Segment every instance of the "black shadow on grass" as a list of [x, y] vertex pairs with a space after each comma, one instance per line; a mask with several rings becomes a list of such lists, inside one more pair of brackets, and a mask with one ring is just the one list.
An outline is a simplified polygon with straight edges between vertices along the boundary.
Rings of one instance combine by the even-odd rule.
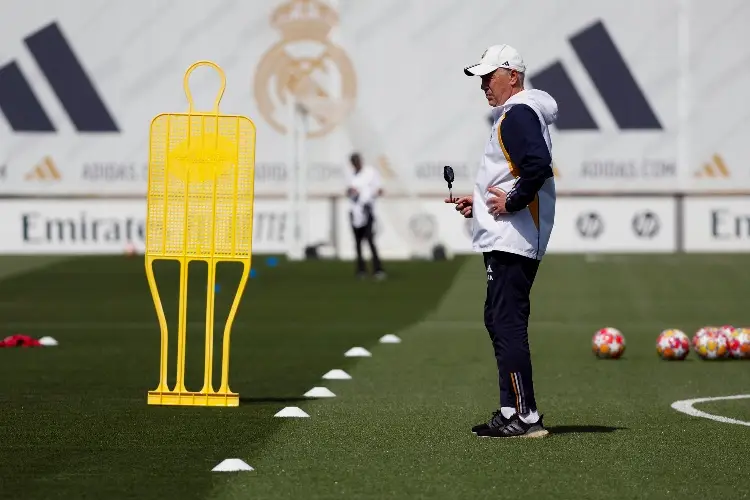
[[565, 425], [561, 426], [554, 426], [546, 427], [551, 434], [565, 434], [588, 433], [610, 433], [619, 430], [628, 430], [624, 427], [617, 427], [593, 425]]
[[292, 403], [304, 401], [309, 401], [316, 398], [298, 397], [240, 397], [240, 403], [247, 404], [253, 404], [276, 403]]

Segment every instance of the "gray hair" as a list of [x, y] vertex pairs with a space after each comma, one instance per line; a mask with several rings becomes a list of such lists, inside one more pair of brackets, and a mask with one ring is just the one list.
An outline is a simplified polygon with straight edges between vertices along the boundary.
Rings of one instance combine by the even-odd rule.
[[[521, 88], [524, 88], [525, 73], [516, 70], [518, 76], [518, 80]], [[512, 69], [506, 68], [498, 68], [498, 69], [506, 72], [509, 73], [513, 70]]]

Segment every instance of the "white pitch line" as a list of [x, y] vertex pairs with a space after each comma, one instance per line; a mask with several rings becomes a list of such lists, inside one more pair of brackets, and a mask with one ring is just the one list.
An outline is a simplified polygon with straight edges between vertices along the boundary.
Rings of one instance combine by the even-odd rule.
[[750, 394], [746, 394], [744, 395], [738, 395], [718, 397], [699, 398], [695, 399], [678, 401], [672, 403], [671, 407], [676, 410], [689, 415], [708, 419], [720, 422], [748, 426], [750, 427], [750, 422], [734, 419], [718, 415], [711, 414], [694, 408], [693, 405], [695, 404], [713, 401], [725, 400], [750, 399]]

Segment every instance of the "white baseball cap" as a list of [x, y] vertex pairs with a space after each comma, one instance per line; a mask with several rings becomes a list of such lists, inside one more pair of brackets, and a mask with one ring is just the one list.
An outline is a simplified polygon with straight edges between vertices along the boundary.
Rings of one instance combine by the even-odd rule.
[[499, 68], [513, 69], [521, 73], [525, 73], [526, 67], [521, 56], [515, 48], [505, 44], [489, 46], [482, 55], [479, 63], [464, 68], [464, 73], [469, 76], [484, 76]]

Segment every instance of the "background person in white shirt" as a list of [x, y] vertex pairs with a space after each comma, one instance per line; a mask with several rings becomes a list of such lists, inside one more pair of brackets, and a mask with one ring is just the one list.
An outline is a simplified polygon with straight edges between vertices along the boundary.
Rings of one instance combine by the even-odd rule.
[[525, 65], [519, 53], [509, 45], [495, 45], [486, 49], [479, 62], [464, 69], [466, 76], [481, 76], [481, 88], [492, 110], [492, 127], [477, 176], [473, 195], [446, 201], [455, 204], [455, 208], [466, 217], [473, 218], [473, 249], [483, 254], [487, 277], [487, 289], [484, 310], [485, 325], [491, 338], [497, 363], [500, 389], [500, 408], [487, 423], [474, 426], [471, 430], [479, 437], [542, 437], [548, 434], [538, 413], [534, 392], [528, 330], [530, 310], [530, 293], [541, 260], [546, 251], [554, 221], [556, 195], [552, 167], [549, 127], [557, 118], [557, 104], [550, 95], [541, 90], [524, 90]]
[[362, 254], [362, 242], [366, 240], [370, 249], [374, 276], [378, 279], [383, 279], [385, 275], [378, 253], [374, 238], [374, 207], [375, 199], [383, 194], [382, 186], [379, 175], [376, 169], [369, 165], [364, 165], [360, 154], [355, 152], [349, 157], [353, 170], [348, 183], [347, 194], [350, 201], [350, 219], [355, 241], [357, 258], [356, 265], [357, 276], [362, 277], [366, 276], [366, 266]]

